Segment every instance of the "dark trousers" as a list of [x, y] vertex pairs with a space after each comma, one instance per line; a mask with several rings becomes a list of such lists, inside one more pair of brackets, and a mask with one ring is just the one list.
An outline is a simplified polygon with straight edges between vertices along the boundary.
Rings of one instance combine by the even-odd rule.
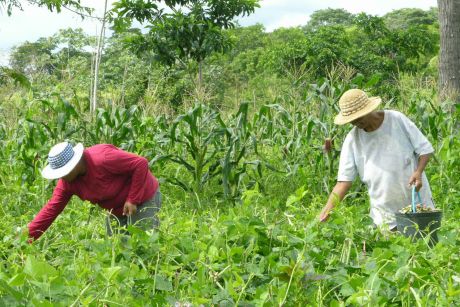
[[106, 230], [108, 235], [111, 236], [115, 233], [120, 233], [127, 234], [126, 227], [130, 225], [134, 225], [144, 230], [155, 229], [159, 228], [159, 220], [157, 214], [161, 207], [162, 199], [162, 195], [158, 189], [153, 197], [149, 200], [137, 206], [137, 212], [130, 216], [126, 216], [118, 217], [110, 213], [106, 216]]

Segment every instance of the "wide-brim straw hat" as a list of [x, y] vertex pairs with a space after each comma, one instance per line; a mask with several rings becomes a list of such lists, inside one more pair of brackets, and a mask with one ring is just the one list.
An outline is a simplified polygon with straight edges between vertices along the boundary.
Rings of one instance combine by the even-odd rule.
[[370, 113], [376, 109], [380, 105], [381, 101], [381, 97], [368, 97], [364, 91], [357, 89], [352, 89], [345, 92], [341, 97], [339, 101], [340, 112], [335, 118], [334, 123], [338, 125], [342, 125], [353, 121]]
[[61, 178], [69, 174], [75, 167], [83, 156], [84, 146], [79, 142], [74, 148], [69, 142], [62, 142], [52, 147], [48, 155], [48, 165], [43, 169], [41, 173], [44, 178], [49, 179], [56, 179]]

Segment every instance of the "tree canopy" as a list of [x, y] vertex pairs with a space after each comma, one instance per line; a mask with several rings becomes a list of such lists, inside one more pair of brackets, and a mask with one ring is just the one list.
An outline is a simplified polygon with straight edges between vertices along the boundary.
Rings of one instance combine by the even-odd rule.
[[310, 15], [310, 19], [305, 27], [308, 29], [314, 30], [322, 26], [333, 25], [337, 25], [348, 26], [352, 24], [353, 22], [354, 15], [347, 11], [343, 9], [336, 9], [328, 8], [326, 9], [318, 10], [314, 12]]
[[434, 24], [438, 22], [437, 8], [432, 8], [427, 11], [421, 9], [415, 8], [405, 8], [401, 9], [395, 10], [383, 16], [383, 18], [387, 26], [388, 27], [393, 29], [400, 28], [408, 28], [412, 26], [426, 25], [430, 25]]
[[231, 42], [222, 30], [235, 27], [234, 18], [241, 15], [250, 15], [258, 5], [258, 0], [227, 0], [223, 1], [209, 0], [194, 1], [188, 0], [175, 0], [165, 1], [166, 9], [159, 6], [159, 1], [151, 1], [123, 0], [114, 3], [113, 8], [110, 14], [116, 31], [123, 31], [130, 26], [134, 20], [146, 24], [146, 28], [150, 31], [144, 36], [139, 31], [139, 37], [130, 41], [137, 45], [139, 51], [153, 51], [158, 59], [164, 63], [171, 65], [177, 60], [193, 59], [200, 62], [213, 52], [227, 50]]
[[63, 8], [67, 8], [81, 14], [84, 13], [91, 13], [92, 9], [85, 7], [80, 4], [80, 0], [0, 0], [0, 6], [6, 8], [7, 14], [11, 15], [14, 8], [22, 10], [22, 4], [27, 3], [40, 6], [41, 7], [46, 7], [48, 10], [60, 12]]

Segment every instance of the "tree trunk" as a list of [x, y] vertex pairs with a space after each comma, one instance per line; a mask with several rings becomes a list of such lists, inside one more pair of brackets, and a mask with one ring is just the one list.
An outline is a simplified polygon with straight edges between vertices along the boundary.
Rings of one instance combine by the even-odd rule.
[[93, 88], [94, 75], [95, 57], [95, 52], [93, 52], [91, 58], [91, 70], [90, 85], [89, 92], [90, 106], [90, 110], [92, 114], [93, 96], [92, 98]]
[[100, 63], [102, 56], [103, 43], [105, 38], [105, 26], [107, 15], [107, 4], [108, 0], [105, 0], [104, 14], [102, 22], [102, 26], [99, 38], [98, 37], [97, 51], [95, 59], [94, 73], [93, 90], [92, 97], [91, 106], [90, 110], [95, 113], [97, 106], [97, 96], [98, 82], [98, 78]]
[[121, 94], [120, 105], [124, 105], [125, 92], [126, 82], [127, 75], [128, 69], [128, 63], [126, 63], [124, 68], [123, 79], [122, 83]]
[[198, 63], [198, 85], [201, 92], [202, 86], [202, 61], [201, 59]]
[[443, 99], [450, 98], [457, 102], [460, 102], [459, 96], [460, 92], [460, 0], [438, 0], [440, 31], [440, 46], [439, 69], [439, 82], [440, 98]]

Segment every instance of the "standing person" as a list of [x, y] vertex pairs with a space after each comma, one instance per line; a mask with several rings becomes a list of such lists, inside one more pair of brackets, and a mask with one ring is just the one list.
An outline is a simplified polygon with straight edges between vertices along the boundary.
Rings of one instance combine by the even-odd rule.
[[149, 170], [147, 159], [124, 151], [108, 144], [100, 144], [85, 149], [81, 143], [73, 147], [69, 142], [63, 142], [52, 147], [48, 156], [48, 164], [42, 171], [42, 176], [47, 179], [59, 179], [55, 188], [51, 199], [40, 211], [29, 225], [29, 236], [34, 239], [38, 239], [48, 228], [67, 205], [73, 195], [77, 195], [80, 199], [89, 201], [109, 211], [111, 216], [106, 219], [107, 234], [112, 235], [111, 220], [116, 222], [117, 226], [126, 226], [130, 224], [138, 223], [142, 228], [146, 229], [158, 227], [159, 222], [156, 215], [161, 206], [161, 195], [158, 181]]
[[338, 174], [338, 180], [319, 216], [320, 221], [325, 221], [336, 204], [344, 198], [357, 175], [367, 185], [370, 198], [370, 215], [376, 225], [387, 224], [392, 231], [396, 226], [394, 213], [411, 203], [411, 186], [415, 184], [416, 190], [420, 192], [423, 204], [433, 208], [432, 194], [424, 170], [434, 150], [431, 144], [416, 126], [406, 116], [399, 112], [391, 110], [376, 110], [381, 101], [379, 97], [368, 98], [365, 92], [358, 89], [351, 89], [344, 93], [339, 100], [340, 113], [335, 118], [335, 124], [340, 125], [351, 123], [354, 127], [346, 137], [341, 151]]

